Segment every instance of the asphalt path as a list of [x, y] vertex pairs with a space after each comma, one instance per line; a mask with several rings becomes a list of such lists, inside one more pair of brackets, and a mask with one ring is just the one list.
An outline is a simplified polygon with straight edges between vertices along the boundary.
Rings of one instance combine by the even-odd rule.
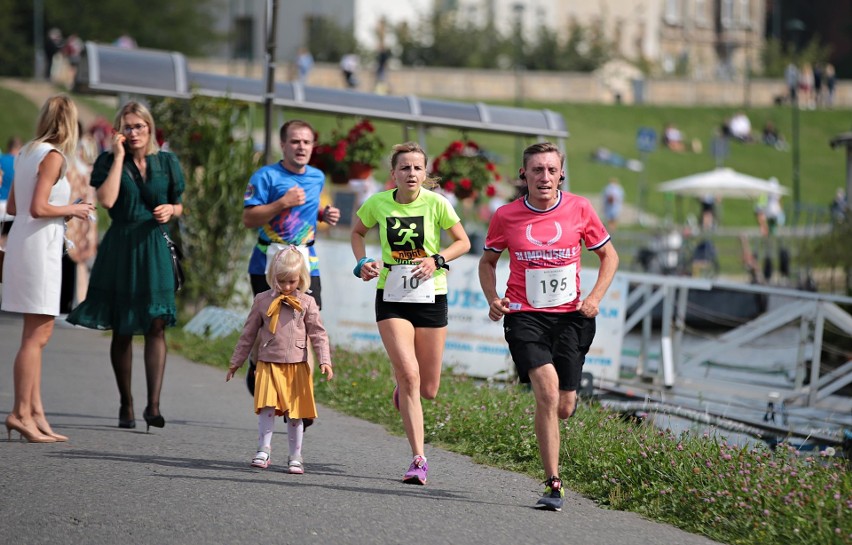
[[[257, 426], [243, 381], [224, 382], [225, 371], [169, 355], [161, 405], [167, 426], [147, 433], [141, 416], [145, 403], [145, 385], [140, 344], [134, 346], [134, 386], [137, 429], [117, 429], [118, 396], [108, 358], [109, 334], [70, 326], [59, 321], [44, 355], [42, 391], [49, 418], [55, 430], [71, 437], [68, 443], [30, 444], [20, 441], [16, 432], [0, 441], [0, 543], [9, 544], [287, 544], [484, 544], [707, 545], [715, 542], [629, 513], [602, 509], [589, 500], [568, 491], [563, 512], [541, 512], [531, 508], [544, 487], [536, 479], [476, 464], [466, 457], [426, 445], [431, 473], [427, 486], [406, 485], [399, 481], [411, 458], [404, 437], [390, 435], [381, 427], [319, 406], [319, 419], [305, 434], [305, 475], [286, 475], [287, 438], [281, 421], [273, 439], [272, 464], [266, 471], [248, 466], [256, 448]], [[20, 339], [21, 317], [0, 312], [0, 404], [4, 412], [12, 408], [12, 364]]]

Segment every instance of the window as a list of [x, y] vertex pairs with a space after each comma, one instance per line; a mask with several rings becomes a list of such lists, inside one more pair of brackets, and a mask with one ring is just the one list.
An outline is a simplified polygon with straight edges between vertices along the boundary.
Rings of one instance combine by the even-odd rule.
[[733, 15], [734, 0], [721, 0], [720, 17], [721, 26], [726, 29], [731, 28], [734, 20]]
[[704, 27], [708, 26], [707, 8], [707, 4], [706, 0], [694, 0], [694, 21], [697, 27], [698, 26]]
[[751, 14], [750, 12], [751, 8], [750, 4], [751, 4], [750, 0], [738, 0], [739, 6], [739, 23], [742, 28], [751, 28], [752, 25], [751, 20]]
[[682, 19], [681, 0], [666, 0], [665, 4], [664, 19], [667, 24], [674, 25], [680, 24]]
[[253, 18], [248, 16], [242, 16], [234, 18], [233, 35], [233, 59], [254, 60], [253, 35]]

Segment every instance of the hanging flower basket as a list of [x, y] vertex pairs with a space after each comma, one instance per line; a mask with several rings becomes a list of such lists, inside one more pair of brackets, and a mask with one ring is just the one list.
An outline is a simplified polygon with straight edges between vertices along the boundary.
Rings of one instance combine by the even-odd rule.
[[439, 183], [443, 190], [453, 194], [460, 200], [475, 199], [483, 195], [492, 196], [496, 193], [494, 184], [501, 179], [494, 163], [489, 160], [485, 152], [474, 142], [469, 140], [451, 142], [446, 150], [435, 159], [432, 164], [431, 175], [441, 178]]
[[373, 170], [380, 166], [386, 152], [385, 145], [376, 133], [373, 125], [367, 118], [360, 121], [347, 131], [336, 129], [332, 132], [330, 139], [317, 144], [312, 155], [310, 164], [322, 170], [329, 175], [334, 184], [345, 184], [351, 179], [365, 179], [369, 177]]

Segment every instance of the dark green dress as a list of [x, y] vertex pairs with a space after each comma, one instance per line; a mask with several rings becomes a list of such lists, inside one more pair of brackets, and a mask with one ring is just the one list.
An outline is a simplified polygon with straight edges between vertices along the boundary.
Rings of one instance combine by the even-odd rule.
[[[86, 299], [69, 314], [67, 322], [95, 329], [112, 329], [121, 336], [147, 333], [154, 319], [163, 318], [167, 326], [176, 324], [175, 288], [169, 251], [158, 224], [154, 219], [152, 209], [161, 204], [180, 204], [185, 182], [179, 163], [174, 154], [161, 151], [156, 154], [147, 156], [147, 179], [143, 181], [131, 157], [126, 155], [117, 200], [109, 212], [111, 224], [99, 246], [97, 255], [91, 274]], [[90, 183], [96, 189], [104, 183], [114, 160], [113, 152], [105, 152], [98, 157], [94, 165]]]

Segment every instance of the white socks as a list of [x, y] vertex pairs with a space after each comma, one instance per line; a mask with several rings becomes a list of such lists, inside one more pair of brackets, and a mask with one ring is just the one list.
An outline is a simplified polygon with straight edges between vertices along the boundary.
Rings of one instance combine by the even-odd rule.
[[265, 447], [267, 449], [271, 449], [271, 442], [274, 428], [275, 410], [273, 407], [264, 407], [258, 414], [258, 428], [259, 432], [258, 441], [258, 451]]
[[[275, 415], [275, 409], [271, 407], [264, 407], [258, 414], [258, 452], [264, 448], [271, 449], [271, 442], [274, 429]], [[289, 454], [291, 458], [296, 458], [301, 459], [301, 453], [304, 431], [303, 419], [290, 419], [288, 423], [288, 434]]]
[[290, 458], [301, 460], [301, 453], [304, 430], [303, 419], [290, 419], [288, 425], [288, 434], [289, 454]]

